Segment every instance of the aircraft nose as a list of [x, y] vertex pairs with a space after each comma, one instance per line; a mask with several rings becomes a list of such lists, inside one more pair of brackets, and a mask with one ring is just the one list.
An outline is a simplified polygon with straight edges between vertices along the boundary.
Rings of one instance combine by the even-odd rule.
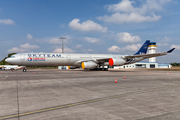
[[10, 61], [10, 59], [8, 58], [4, 60], [9, 63]]

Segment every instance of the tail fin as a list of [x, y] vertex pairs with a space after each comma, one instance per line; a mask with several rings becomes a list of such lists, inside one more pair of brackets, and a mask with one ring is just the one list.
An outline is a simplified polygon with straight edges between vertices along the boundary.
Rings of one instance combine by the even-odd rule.
[[142, 46], [137, 53], [133, 54], [135, 55], [144, 54], [146, 54], [150, 41], [151, 40], [146, 40], [146, 41]]

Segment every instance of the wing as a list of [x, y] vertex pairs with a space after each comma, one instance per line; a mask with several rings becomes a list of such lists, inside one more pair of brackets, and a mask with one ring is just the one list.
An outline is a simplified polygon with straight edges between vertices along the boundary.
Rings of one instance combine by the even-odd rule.
[[154, 57], [166, 55], [169, 53], [171, 53], [175, 48], [172, 49], [166, 52], [157, 53], [147, 54], [135, 55], [127, 56], [123, 56], [123, 59], [128, 60], [128, 59], [139, 58], [145, 58], [143, 59]]
[[89, 59], [85, 60], [80, 60], [73, 64], [77, 65], [82, 64], [80, 63], [85, 62], [92, 61], [98, 64], [101, 63], [108, 62], [111, 57], [107, 58], [103, 58], [93, 59], [94, 60], [91, 59], [87, 60]]
[[[140, 61], [143, 60], [147, 58], [155, 57], [160, 56], [167, 55], [167, 54], [172, 52], [175, 48], [172, 49], [166, 52], [157, 53], [147, 54], [136, 55], [124, 56], [121, 58], [123, 59], [127, 62], [132, 59], [135, 58], [140, 58], [139, 62]], [[84, 60], [80, 60], [75, 63], [74, 64], [79, 66], [82, 62], [86, 62], [90, 61], [94, 62], [98, 64], [108, 62], [110, 61], [108, 60], [112, 57], [108, 57], [106, 58], [102, 58], [92, 59], [94, 60], [90, 59]]]

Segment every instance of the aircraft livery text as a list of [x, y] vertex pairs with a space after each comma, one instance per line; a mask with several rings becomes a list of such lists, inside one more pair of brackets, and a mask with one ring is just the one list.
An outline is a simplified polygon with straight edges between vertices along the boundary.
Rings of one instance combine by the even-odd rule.
[[61, 57], [61, 54], [28, 54], [28, 57]]

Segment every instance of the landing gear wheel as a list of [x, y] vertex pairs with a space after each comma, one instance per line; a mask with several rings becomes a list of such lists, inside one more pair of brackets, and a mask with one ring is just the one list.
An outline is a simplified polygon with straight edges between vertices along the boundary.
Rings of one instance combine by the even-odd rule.
[[108, 68], [105, 68], [105, 71], [108, 71]]

